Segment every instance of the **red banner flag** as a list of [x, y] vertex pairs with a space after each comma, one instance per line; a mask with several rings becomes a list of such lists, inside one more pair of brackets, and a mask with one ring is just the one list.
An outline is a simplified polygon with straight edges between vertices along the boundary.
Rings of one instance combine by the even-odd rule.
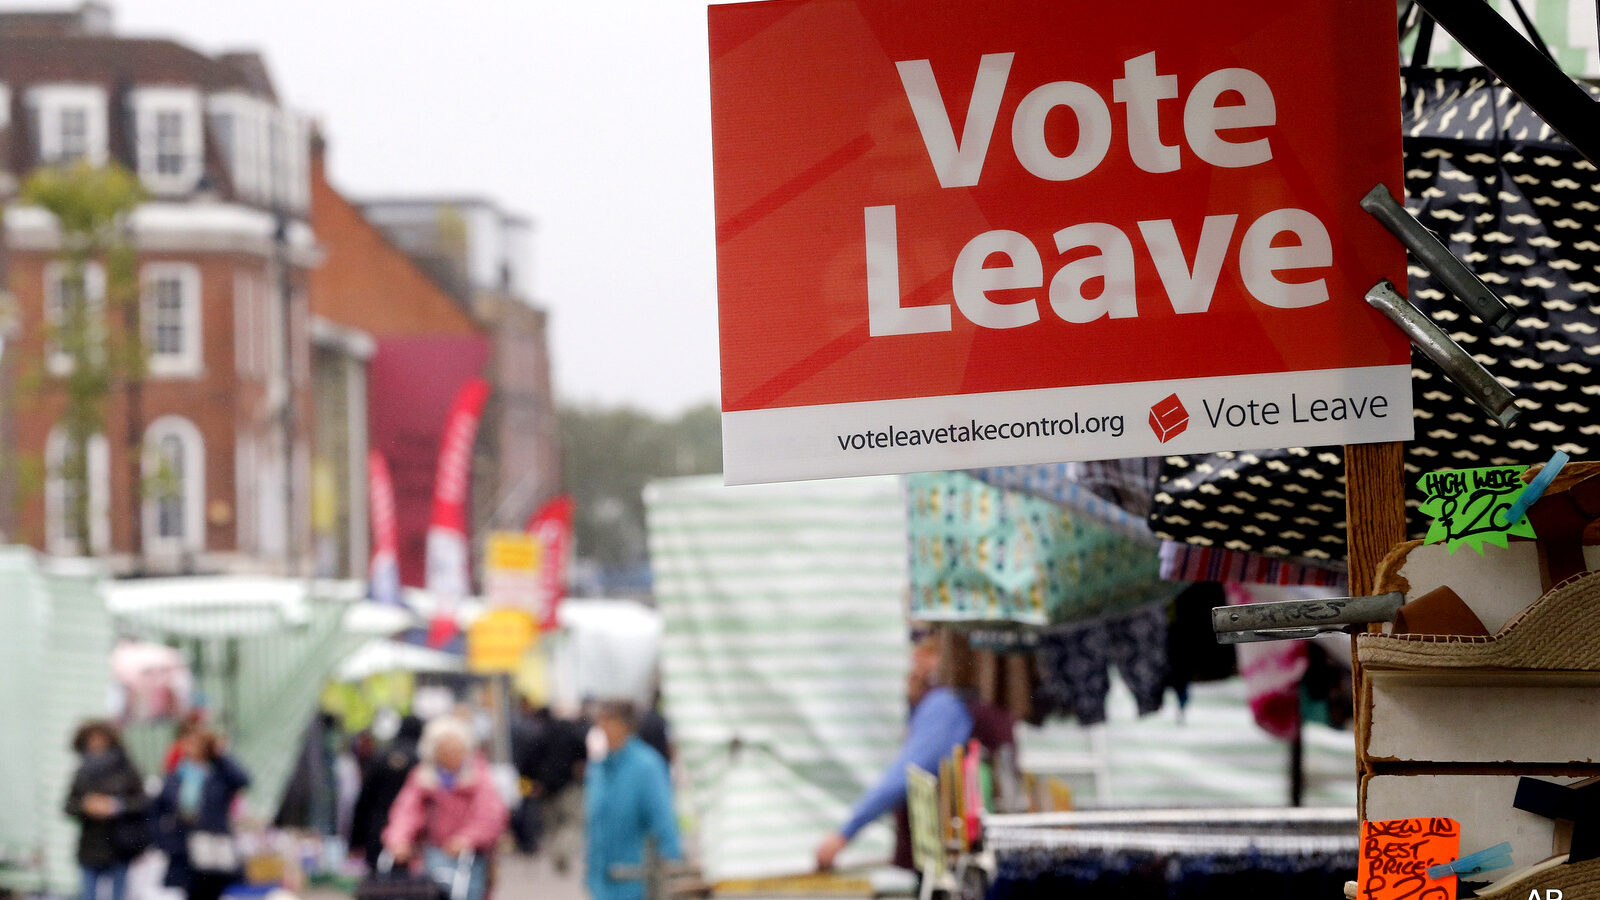
[[574, 502], [570, 495], [562, 495], [545, 504], [533, 514], [527, 525], [527, 531], [539, 541], [541, 565], [539, 575], [543, 615], [542, 627], [547, 630], [555, 628], [558, 607], [565, 594], [568, 559], [572, 549]]
[[373, 543], [369, 572], [370, 595], [375, 601], [402, 605], [398, 559], [398, 531], [393, 480], [385, 457], [375, 449], [368, 453], [369, 505]]
[[470, 594], [467, 505], [472, 451], [481, 414], [491, 389], [485, 380], [475, 377], [464, 383], [453, 402], [441, 441], [426, 550], [426, 587], [437, 605], [428, 636], [429, 646], [442, 646], [458, 633], [455, 617], [459, 603]]

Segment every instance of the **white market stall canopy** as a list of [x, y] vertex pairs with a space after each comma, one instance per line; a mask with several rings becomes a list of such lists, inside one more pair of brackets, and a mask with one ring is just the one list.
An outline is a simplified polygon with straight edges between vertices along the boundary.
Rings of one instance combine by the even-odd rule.
[[263, 576], [197, 576], [113, 581], [106, 586], [107, 607], [122, 628], [186, 638], [239, 637], [272, 633], [307, 626], [314, 618], [313, 606], [330, 603], [348, 606], [341, 624], [344, 631], [369, 635], [389, 635], [416, 623], [416, 616], [403, 608], [363, 601], [364, 587], [360, 581], [309, 580]]
[[554, 705], [568, 708], [588, 699], [613, 699], [628, 700], [647, 707], [656, 687], [660, 648], [664, 627], [660, 612], [634, 600], [568, 598], [559, 606], [558, 619], [561, 631], [550, 650]]
[[460, 655], [400, 641], [377, 639], [368, 642], [339, 665], [334, 676], [336, 680], [344, 682], [362, 681], [374, 675], [396, 672], [431, 673], [459, 673], [465, 671], [464, 660]]

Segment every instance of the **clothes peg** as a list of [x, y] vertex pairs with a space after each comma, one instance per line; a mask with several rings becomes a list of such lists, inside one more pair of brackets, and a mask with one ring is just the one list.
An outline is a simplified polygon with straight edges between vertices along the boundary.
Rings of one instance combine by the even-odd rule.
[[1496, 331], [1503, 331], [1515, 321], [1515, 312], [1446, 247], [1439, 239], [1396, 200], [1385, 185], [1380, 182], [1360, 202], [1361, 207], [1380, 222], [1393, 235], [1466, 306], [1473, 315]]
[[1522, 412], [1515, 404], [1516, 397], [1429, 318], [1396, 291], [1390, 282], [1383, 280], [1374, 285], [1366, 294], [1366, 301], [1381, 312], [1408, 335], [1413, 343], [1493, 419], [1503, 426], [1509, 426]]
[[1463, 857], [1449, 863], [1429, 867], [1426, 871], [1429, 878], [1436, 880], [1445, 878], [1453, 874], [1458, 876], [1474, 874], [1510, 866], [1512, 863], [1511, 842], [1504, 842]]
[[1323, 633], [1360, 631], [1368, 624], [1391, 621], [1404, 602], [1403, 592], [1392, 592], [1374, 596], [1278, 601], [1217, 607], [1212, 609], [1212, 624], [1218, 643], [1239, 643], [1310, 638]]

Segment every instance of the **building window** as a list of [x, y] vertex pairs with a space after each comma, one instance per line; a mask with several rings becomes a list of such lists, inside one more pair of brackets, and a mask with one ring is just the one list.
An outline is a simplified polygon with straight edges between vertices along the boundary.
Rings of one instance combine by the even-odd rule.
[[38, 129], [37, 144], [40, 161], [45, 164], [68, 164], [82, 161], [94, 165], [103, 165], [107, 158], [107, 105], [104, 91], [97, 85], [38, 85], [28, 92], [28, 102], [34, 113]]
[[205, 498], [204, 442], [198, 430], [187, 418], [166, 415], [152, 423], [146, 431], [143, 457], [144, 499], [143, 520], [147, 547], [152, 553], [198, 552], [204, 549], [204, 529], [203, 514]]
[[203, 144], [200, 95], [196, 89], [170, 86], [154, 87], [144, 86], [133, 89], [131, 96], [137, 127], [137, 154], [139, 173], [147, 188], [155, 194], [182, 194], [194, 190], [203, 172]]
[[145, 266], [143, 272], [143, 299], [142, 319], [151, 375], [159, 376], [198, 375], [201, 369], [200, 297], [200, 278], [198, 268], [190, 264], [158, 263]]
[[[50, 554], [74, 556], [83, 554], [76, 517], [85, 514], [91, 554], [108, 552], [110, 544], [109, 487], [109, 445], [102, 434], [92, 435], [86, 443], [86, 457], [81, 459], [74, 450], [64, 428], [58, 425], [49, 432], [45, 447], [46, 479], [45, 487], [46, 549]], [[87, 486], [87, 506], [81, 508], [84, 486]]]
[[173, 487], [157, 490], [155, 499], [156, 507], [156, 537], [168, 540], [181, 540], [186, 533], [184, 518], [184, 493], [182, 488], [185, 466], [183, 441], [174, 434], [169, 434], [162, 437], [156, 448], [160, 477], [169, 482]]
[[57, 153], [51, 162], [70, 163], [89, 159], [88, 109], [81, 107], [64, 107], [59, 112], [59, 140]]
[[155, 136], [156, 172], [160, 175], [169, 177], [181, 175], [184, 171], [186, 156], [183, 144], [184, 121], [181, 113], [174, 111], [159, 111], [155, 117]]
[[[74, 280], [70, 266], [59, 262], [50, 262], [44, 268], [44, 300], [43, 319], [45, 327], [47, 369], [51, 375], [63, 376], [72, 372], [74, 365], [71, 345], [80, 338], [88, 343], [88, 349], [98, 359], [103, 354], [106, 334], [105, 315], [105, 274], [99, 263], [91, 262], [83, 265], [79, 279]], [[75, 309], [81, 312], [81, 321], [75, 316]], [[77, 328], [83, 328], [81, 336], [73, 332]]]
[[235, 198], [250, 202], [272, 202], [269, 123], [273, 114], [273, 106], [257, 97], [239, 91], [208, 95], [207, 104], [211, 127], [217, 139], [217, 145], [226, 164]]

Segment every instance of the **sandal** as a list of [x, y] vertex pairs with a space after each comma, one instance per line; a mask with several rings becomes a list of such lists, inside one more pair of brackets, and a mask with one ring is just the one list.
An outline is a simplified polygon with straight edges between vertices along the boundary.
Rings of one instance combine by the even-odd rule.
[[[1595, 463], [1570, 464], [1558, 476], [1544, 495], [1529, 509], [1527, 516], [1534, 529], [1539, 550], [1541, 576], [1545, 590], [1585, 571], [1587, 567], [1584, 556], [1584, 533], [1600, 519], [1600, 466]], [[1528, 478], [1535, 474], [1538, 469], [1529, 469]]]
[[1484, 637], [1419, 634], [1357, 634], [1357, 656], [1362, 666], [1377, 668], [1462, 669], [1477, 668], [1572, 671], [1600, 671], [1600, 570], [1581, 574], [1560, 583], [1503, 626], [1494, 636]]

